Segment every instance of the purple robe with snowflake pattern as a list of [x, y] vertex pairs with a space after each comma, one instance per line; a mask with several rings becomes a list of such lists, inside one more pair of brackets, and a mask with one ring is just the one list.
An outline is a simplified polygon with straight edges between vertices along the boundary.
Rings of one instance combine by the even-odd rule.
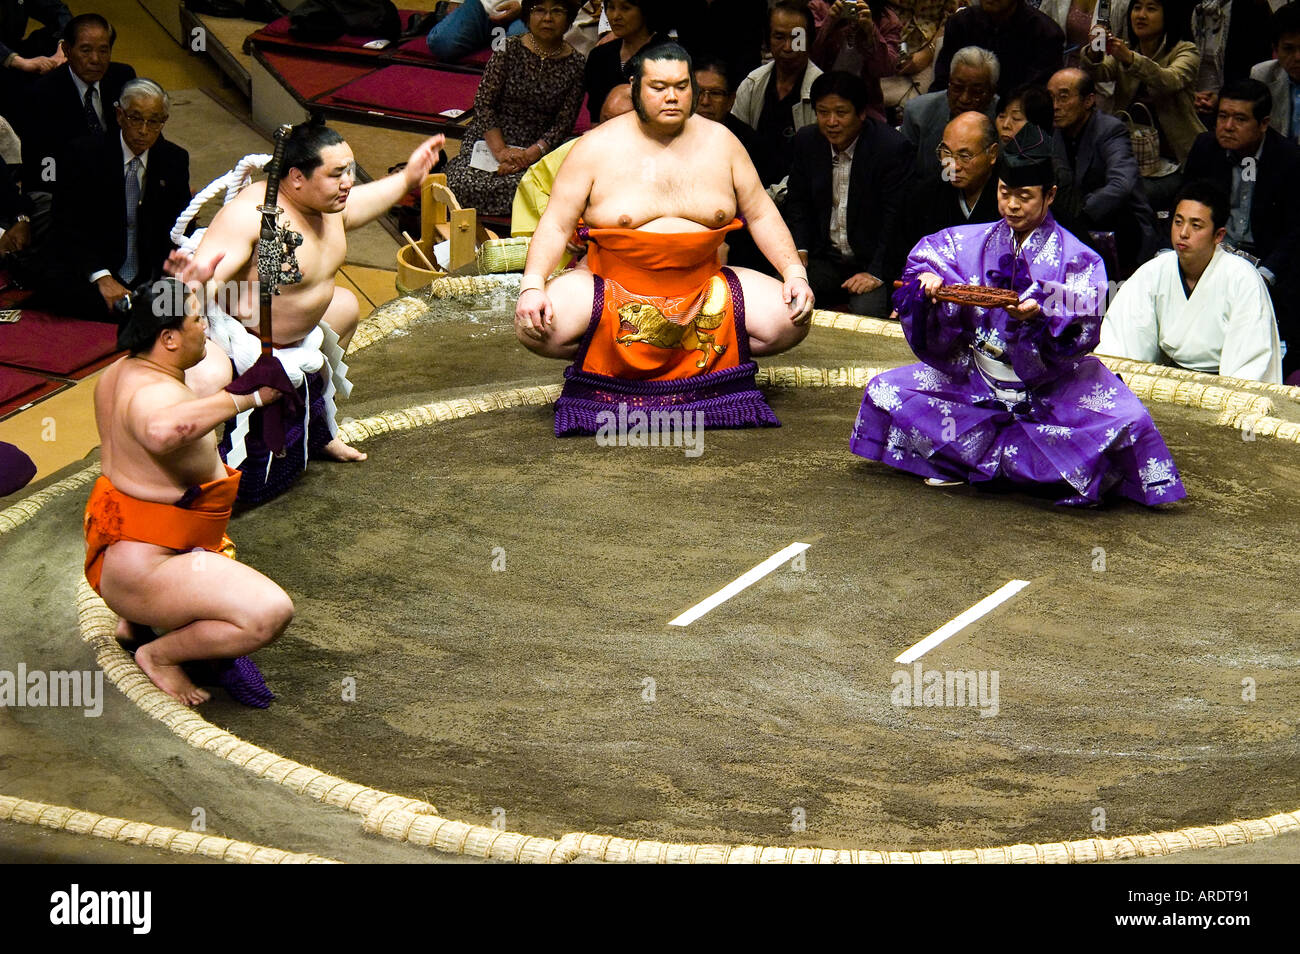
[[[1090, 353], [1098, 342], [1107, 281], [1102, 260], [1049, 216], [1016, 251], [1006, 220], [947, 229], [922, 239], [910, 254], [895, 301], [907, 341], [922, 362], [880, 374], [869, 382], [850, 442], [854, 453], [924, 477], [979, 482], [1001, 477], [1017, 484], [1059, 486], [1062, 504], [1091, 505], [1111, 490], [1148, 505], [1180, 500], [1186, 494], [1168, 450], [1144, 406], [1121, 381]], [[946, 284], [970, 284], [1014, 289], [1023, 300], [1037, 300], [1043, 311], [1026, 321], [1013, 318], [1003, 309], [929, 301], [920, 290], [918, 275], [932, 271]], [[996, 362], [976, 363], [975, 349], [1014, 370], [996, 379]]]

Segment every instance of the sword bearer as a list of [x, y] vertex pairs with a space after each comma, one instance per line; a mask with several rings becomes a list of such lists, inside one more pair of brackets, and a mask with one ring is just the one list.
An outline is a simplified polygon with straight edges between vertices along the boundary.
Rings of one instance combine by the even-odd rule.
[[221, 447], [225, 461], [245, 473], [239, 490], [241, 503], [259, 503], [285, 490], [313, 457], [341, 461], [362, 461], [366, 456], [339, 438], [336, 423], [336, 398], [351, 393], [344, 354], [357, 325], [360, 310], [354, 293], [334, 283], [347, 255], [346, 232], [376, 220], [423, 180], [437, 157], [445, 137], [435, 136], [419, 144], [399, 171], [373, 182], [357, 184], [353, 152], [337, 131], [314, 119], [277, 132], [277, 144], [267, 181], [248, 185], [218, 212], [192, 254], [178, 251], [169, 262], [172, 271], [189, 281], [214, 282], [221, 290], [236, 289], [222, 304], [208, 302], [211, 346], [207, 358], [187, 376], [198, 394], [218, 389], [249, 370], [269, 348], [298, 392], [304, 408], [300, 415], [283, 414], [283, 456], [277, 456], [276, 422], [256, 409], [227, 428]]

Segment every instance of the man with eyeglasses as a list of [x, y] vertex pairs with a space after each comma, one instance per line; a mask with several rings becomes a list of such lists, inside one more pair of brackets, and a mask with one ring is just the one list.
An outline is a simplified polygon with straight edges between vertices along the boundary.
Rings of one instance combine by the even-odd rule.
[[1064, 61], [1065, 33], [1056, 22], [1027, 0], [982, 0], [959, 10], [945, 23], [943, 44], [935, 60], [934, 79], [930, 87], [930, 92], [945, 89], [951, 81], [950, 67], [954, 58], [950, 51], [960, 51], [963, 47], [973, 45], [991, 51], [1005, 66], [996, 89], [1001, 96], [1026, 83], [1043, 83]]
[[895, 231], [898, 241], [896, 254], [901, 260], [922, 237], [954, 226], [996, 221], [999, 217], [996, 184], [991, 177], [999, 155], [999, 137], [993, 122], [983, 113], [964, 112], [947, 124], [936, 153], [941, 173], [917, 181], [911, 191], [906, 206], [908, 213]]
[[719, 60], [706, 60], [695, 65], [696, 94], [698, 102], [696, 112], [702, 117], [720, 123], [733, 133], [751, 157], [755, 141], [754, 130], [731, 113], [736, 99], [736, 91], [725, 64]]
[[188, 152], [161, 136], [170, 110], [170, 99], [159, 83], [138, 77], [127, 82], [113, 108], [115, 135], [87, 136], [73, 142], [64, 161], [65, 182], [54, 200], [54, 247], [60, 266], [56, 274], [48, 276], [47, 294], [63, 309], [71, 310], [80, 317], [109, 321], [116, 320], [118, 305], [132, 288], [161, 277], [165, 260], [173, 247], [168, 232], [190, 200]]
[[908, 101], [904, 107], [901, 132], [915, 147], [915, 167], [920, 180], [936, 179], [941, 173], [943, 166], [936, 153], [940, 145], [945, 127], [953, 119], [966, 112], [983, 113], [992, 121], [996, 116], [997, 104], [995, 93], [1001, 73], [1001, 65], [997, 57], [988, 50], [971, 46], [958, 51], [951, 59], [951, 79], [945, 89], [923, 95]]

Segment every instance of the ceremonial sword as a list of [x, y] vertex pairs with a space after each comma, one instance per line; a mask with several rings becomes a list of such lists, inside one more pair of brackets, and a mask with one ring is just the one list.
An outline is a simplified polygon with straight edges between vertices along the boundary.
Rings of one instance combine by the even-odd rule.
[[271, 309], [272, 296], [277, 293], [283, 254], [283, 245], [277, 233], [277, 217], [283, 211], [276, 205], [287, 138], [293, 130], [290, 124], [282, 124], [274, 133], [275, 144], [271, 160], [266, 167], [267, 176], [264, 203], [256, 208], [263, 216], [257, 245], [259, 290], [259, 333], [262, 355], [270, 355], [273, 349], [272, 338]]

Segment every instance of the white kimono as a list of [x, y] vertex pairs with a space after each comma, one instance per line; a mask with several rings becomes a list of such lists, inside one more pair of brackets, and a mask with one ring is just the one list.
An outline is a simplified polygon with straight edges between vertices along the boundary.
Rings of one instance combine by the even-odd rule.
[[1281, 350], [1274, 312], [1267, 287], [1252, 264], [1219, 247], [1189, 297], [1185, 296], [1175, 251], [1166, 250], [1140, 267], [1120, 288], [1105, 314], [1097, 353], [1157, 363], [1173, 363], [1183, 368], [1270, 383], [1281, 383]]

